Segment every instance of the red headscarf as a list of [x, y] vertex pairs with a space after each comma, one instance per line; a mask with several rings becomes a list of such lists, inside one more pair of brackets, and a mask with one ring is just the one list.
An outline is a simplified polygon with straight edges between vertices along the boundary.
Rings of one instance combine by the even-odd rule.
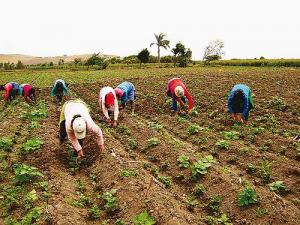
[[106, 95], [105, 100], [105, 104], [108, 106], [112, 106], [114, 104], [115, 98], [113, 93], [111, 92], [110, 92]]

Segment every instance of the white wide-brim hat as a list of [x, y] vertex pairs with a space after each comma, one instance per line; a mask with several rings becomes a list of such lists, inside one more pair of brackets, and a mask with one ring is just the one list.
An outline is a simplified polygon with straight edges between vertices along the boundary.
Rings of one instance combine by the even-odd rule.
[[184, 95], [184, 90], [181, 86], [177, 86], [175, 89], [175, 95], [180, 98], [181, 97], [185, 96]]
[[83, 118], [79, 117], [80, 118], [76, 118], [73, 123], [73, 128], [75, 136], [78, 139], [84, 139], [86, 136], [86, 122]]

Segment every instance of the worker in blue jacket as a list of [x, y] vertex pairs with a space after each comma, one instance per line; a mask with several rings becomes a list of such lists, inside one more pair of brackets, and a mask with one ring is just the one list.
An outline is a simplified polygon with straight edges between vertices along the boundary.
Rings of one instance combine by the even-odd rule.
[[132, 109], [132, 114], [134, 114], [135, 106], [134, 100], [136, 99], [136, 92], [135, 88], [133, 84], [127, 81], [125, 81], [118, 85], [115, 89], [116, 96], [121, 100], [121, 107], [119, 107], [120, 109], [125, 108], [126, 103], [129, 101]]
[[250, 88], [246, 85], [242, 84], [236, 84], [231, 91], [228, 100], [228, 108], [231, 115], [234, 120], [239, 121], [243, 123], [247, 121], [249, 117], [249, 114], [250, 110], [254, 108], [254, 104]]

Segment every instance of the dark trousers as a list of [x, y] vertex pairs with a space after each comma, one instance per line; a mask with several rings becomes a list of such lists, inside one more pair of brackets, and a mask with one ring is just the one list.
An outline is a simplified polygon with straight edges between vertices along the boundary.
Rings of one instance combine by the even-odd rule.
[[[60, 127], [59, 132], [59, 140], [61, 144], [64, 143], [65, 140], [67, 136], [66, 126], [65, 123], [67, 121], [63, 120], [60, 124], [59, 129]], [[85, 139], [78, 139], [79, 143], [83, 149], [84, 144], [83, 140]], [[74, 152], [77, 156], [77, 152], [74, 148]]]

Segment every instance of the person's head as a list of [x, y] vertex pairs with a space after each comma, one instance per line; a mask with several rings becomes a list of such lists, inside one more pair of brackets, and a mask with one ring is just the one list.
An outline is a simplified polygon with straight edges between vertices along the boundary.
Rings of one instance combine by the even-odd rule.
[[73, 118], [73, 119], [71, 123], [72, 128], [74, 132], [75, 136], [78, 140], [84, 139], [86, 136], [86, 121], [80, 116], [82, 115], [75, 115]]
[[4, 90], [4, 88], [5, 90], [4, 85], [0, 85], [0, 91]]
[[58, 81], [56, 85], [56, 89], [58, 93], [64, 92], [63, 91], [63, 86], [62, 82]]
[[124, 92], [123, 90], [119, 88], [115, 88], [114, 91], [115, 89], [115, 93], [118, 98], [121, 98], [123, 96]]
[[109, 92], [105, 97], [105, 104], [108, 108], [109, 107], [113, 106], [115, 101], [115, 97], [113, 93], [111, 92]]
[[237, 90], [234, 94], [232, 104], [233, 104], [232, 107], [234, 112], [237, 113], [241, 113], [243, 109], [244, 103], [244, 95], [242, 91], [241, 90]]
[[175, 93], [176, 97], [180, 98], [184, 96], [184, 91], [183, 87], [179, 86], [178, 85], [175, 89]]
[[31, 100], [31, 101], [35, 102], [36, 101], [35, 97], [36, 99], [35, 93], [35, 89], [33, 88], [32, 87], [29, 91], [29, 97]]

